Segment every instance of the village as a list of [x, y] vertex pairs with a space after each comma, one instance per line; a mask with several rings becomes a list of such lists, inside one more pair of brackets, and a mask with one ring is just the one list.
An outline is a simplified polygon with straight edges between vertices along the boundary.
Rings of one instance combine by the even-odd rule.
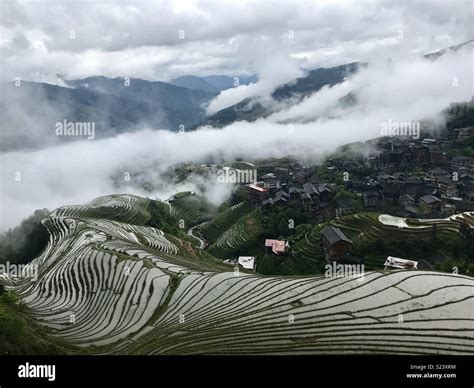
[[[436, 136], [417, 139], [402, 137], [385, 137], [377, 140], [374, 152], [366, 158], [330, 158], [322, 165], [318, 166], [297, 162], [285, 167], [276, 166], [272, 171], [259, 176], [257, 181], [246, 185], [248, 201], [261, 210], [290, 207], [301, 209], [317, 222], [327, 223], [345, 216], [362, 212], [375, 212], [391, 215], [395, 219], [404, 217], [420, 219], [444, 219], [458, 213], [474, 211], [474, 159], [469, 156], [451, 156], [452, 145], [469, 138], [474, 128], [468, 127], [438, 132]], [[363, 259], [351, 254], [353, 242], [339, 228], [329, 225], [321, 231], [320, 243], [329, 264], [334, 261], [351, 264], [361, 264]], [[275, 256], [282, 256], [289, 248], [288, 241], [266, 238], [265, 249]], [[411, 269], [416, 269], [419, 262], [396, 257], [387, 256], [385, 267]], [[244, 257], [245, 268], [252, 269], [250, 257]]]
[[[297, 204], [317, 217], [327, 220], [364, 209], [374, 211], [389, 212], [393, 215], [422, 218], [439, 218], [474, 209], [474, 161], [472, 157], [464, 156], [450, 157], [444, 146], [445, 142], [441, 139], [425, 139], [408, 143], [387, 139], [381, 143], [380, 154], [372, 156], [362, 164], [349, 160], [328, 160], [323, 168], [331, 172], [332, 180], [325, 180], [318, 175], [316, 167], [294, 163], [291, 168], [276, 167], [274, 172], [259, 177], [259, 181], [248, 185], [248, 198], [256, 206], [282, 206]], [[341, 188], [355, 195], [349, 198], [338, 198], [337, 193]], [[465, 128], [459, 135], [467, 134], [473, 128]], [[369, 168], [371, 173], [362, 176]]]

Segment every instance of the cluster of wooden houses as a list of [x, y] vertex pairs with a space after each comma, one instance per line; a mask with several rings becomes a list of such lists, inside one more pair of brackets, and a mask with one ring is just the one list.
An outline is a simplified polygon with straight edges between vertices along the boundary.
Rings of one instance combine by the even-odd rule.
[[[355, 161], [341, 159], [328, 161], [328, 167], [333, 173], [343, 175], [346, 189], [356, 194], [357, 201], [365, 210], [384, 212], [399, 216], [434, 217], [448, 216], [452, 214], [467, 211], [474, 211], [474, 158], [463, 156], [450, 157], [442, 140], [424, 139], [414, 143], [389, 141], [381, 146], [380, 153], [365, 160], [364, 170]], [[333, 201], [337, 191], [335, 182], [324, 182], [315, 172], [314, 166], [303, 166], [299, 162], [288, 168], [276, 167], [274, 171], [259, 177], [258, 181], [248, 185], [248, 197], [254, 205], [263, 207], [276, 206], [300, 206], [314, 215], [326, 220], [354, 212], [355, 201]], [[368, 169], [373, 172], [364, 175]]]
[[[441, 138], [435, 139], [428, 138], [417, 140], [404, 141], [389, 139], [380, 141], [376, 152], [361, 162], [342, 158], [327, 161], [327, 169], [331, 171], [331, 176], [343, 176], [344, 190], [352, 192], [352, 199], [342, 201], [336, 197], [341, 186], [341, 181], [323, 181], [316, 173], [315, 166], [306, 166], [300, 163], [295, 163], [285, 168], [275, 167], [274, 171], [258, 177], [257, 181], [247, 185], [247, 193], [249, 201], [258, 207], [266, 208], [276, 206], [299, 206], [321, 221], [328, 221], [336, 217], [357, 212], [362, 208], [367, 211], [383, 212], [397, 216], [424, 218], [439, 218], [466, 211], [474, 211], [474, 158], [467, 156], [457, 156], [451, 157], [448, 150], [451, 141]], [[345, 263], [361, 263], [362, 259], [352, 255], [352, 241], [339, 229], [328, 225], [321, 233], [321, 248], [325, 251], [327, 260]], [[401, 268], [417, 268], [418, 263], [399, 258], [387, 258], [386, 267]], [[275, 244], [275, 240], [267, 240], [265, 245], [268, 252], [275, 255], [282, 255], [286, 250], [285, 241]], [[454, 130], [458, 138], [471, 136], [474, 128], [459, 128]], [[274, 250], [275, 245], [280, 247], [278, 252]], [[359, 206], [354, 206], [357, 200]]]
[[247, 193], [249, 201], [258, 207], [287, 206], [300, 206], [305, 210], [316, 216], [321, 214], [324, 219], [331, 219], [334, 215], [334, 208], [329, 203], [334, 196], [336, 185], [332, 183], [324, 183], [314, 172], [314, 167], [303, 166], [296, 164], [295, 170], [276, 168], [274, 173], [269, 173], [260, 177], [258, 182], [247, 185]]
[[[444, 142], [433, 139], [423, 139], [420, 144], [392, 143], [387, 143], [379, 155], [371, 157], [369, 161], [372, 171], [372, 175], [361, 178], [354, 178], [349, 181], [350, 190], [362, 193], [364, 206], [375, 211], [391, 207], [392, 212], [397, 215], [422, 217], [427, 216], [444, 216], [465, 211], [474, 211], [474, 159], [467, 156], [450, 157], [448, 153], [444, 148]], [[405, 173], [409, 170], [417, 173]]]

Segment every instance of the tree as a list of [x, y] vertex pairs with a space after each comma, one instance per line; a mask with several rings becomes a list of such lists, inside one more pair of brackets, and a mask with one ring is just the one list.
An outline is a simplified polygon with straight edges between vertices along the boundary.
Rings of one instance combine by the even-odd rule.
[[25, 219], [16, 227], [8, 231], [0, 236], [0, 262], [4, 262], [8, 261], [14, 263], [23, 264], [29, 262], [43, 251], [49, 240], [49, 234], [47, 230], [41, 223], [42, 219], [46, 217], [50, 212], [46, 209], [42, 209], [34, 211], [34, 214]]
[[265, 255], [258, 259], [258, 273], [265, 275], [271, 275], [275, 273], [274, 262], [274, 261], [270, 256], [266, 255]]
[[379, 238], [375, 241], [374, 246], [374, 248], [377, 253], [384, 253], [386, 250], [386, 246], [385, 241]]
[[471, 234], [471, 229], [466, 221], [467, 220], [463, 220], [460, 225], [459, 232], [461, 236], [465, 237], [469, 237]]

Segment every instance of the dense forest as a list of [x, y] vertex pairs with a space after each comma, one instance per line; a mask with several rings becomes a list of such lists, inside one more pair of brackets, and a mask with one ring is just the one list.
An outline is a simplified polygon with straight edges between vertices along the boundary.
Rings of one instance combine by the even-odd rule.
[[41, 224], [41, 220], [49, 214], [49, 210], [45, 209], [38, 209], [33, 214], [25, 219], [16, 227], [0, 234], [0, 263], [11, 262], [9, 263], [23, 264], [27, 263], [40, 254], [47, 244], [49, 238], [49, 234], [45, 227]]

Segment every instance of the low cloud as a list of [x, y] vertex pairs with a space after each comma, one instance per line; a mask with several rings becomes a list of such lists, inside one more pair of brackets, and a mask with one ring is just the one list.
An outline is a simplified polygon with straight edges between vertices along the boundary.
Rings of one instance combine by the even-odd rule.
[[222, 91], [217, 97], [212, 100], [207, 108], [207, 113], [210, 115], [230, 106], [234, 105], [247, 98], [254, 98], [256, 97], [264, 103], [268, 102], [271, 97], [271, 94], [277, 86], [290, 82], [303, 75], [303, 73], [296, 60], [286, 55], [275, 53], [267, 58], [263, 58], [257, 66], [257, 72], [259, 75], [259, 82], [247, 85], [243, 85]]
[[[343, 84], [323, 89], [293, 106], [278, 107], [279, 111], [267, 118], [251, 122], [236, 122], [222, 129], [202, 128], [195, 132], [177, 133], [150, 129], [110, 138], [64, 144], [41, 150], [4, 153], [0, 155], [1, 175], [1, 230], [13, 226], [36, 209], [45, 207], [52, 209], [63, 205], [84, 203], [100, 195], [125, 192], [165, 199], [176, 191], [187, 189], [197, 190], [204, 185], [212, 198], [217, 201], [224, 199], [231, 189], [205, 178], [179, 184], [179, 187], [165, 186], [150, 193], [140, 189], [132, 182], [117, 183], [112, 177], [121, 176], [131, 168], [140, 172], [144, 181], [159, 182], [167, 168], [182, 161], [205, 162], [210, 159], [230, 161], [239, 157], [252, 160], [294, 154], [317, 161], [342, 144], [369, 139], [380, 136], [381, 124], [389, 120], [396, 121], [419, 120], [436, 117], [450, 102], [468, 100], [472, 97], [471, 50], [464, 50], [453, 54], [448, 54], [435, 61], [421, 60], [380, 62], [370, 65], [348, 81], [348, 85]], [[356, 97], [356, 105], [341, 106], [338, 99], [352, 91]]]

